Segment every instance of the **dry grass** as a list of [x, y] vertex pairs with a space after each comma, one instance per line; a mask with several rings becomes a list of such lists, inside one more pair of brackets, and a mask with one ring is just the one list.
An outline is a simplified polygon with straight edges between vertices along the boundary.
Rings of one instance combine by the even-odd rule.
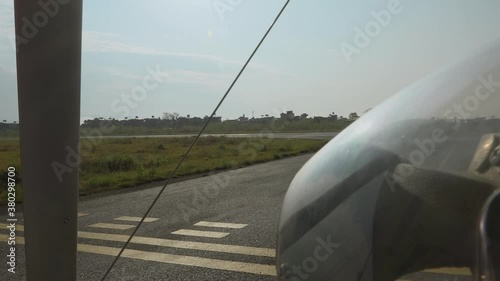
[[[81, 140], [80, 193], [85, 194], [106, 190], [129, 187], [137, 185], [166, 179], [173, 171], [175, 167], [193, 140], [193, 138], [127, 138], [123, 139], [113, 139], [93, 140], [94, 144], [86, 138]], [[179, 177], [219, 170], [231, 169], [310, 152], [314, 152], [320, 149], [327, 142], [322, 140], [312, 140], [260, 139], [252, 138], [248, 139], [220, 137], [207, 137], [199, 140], [178, 172], [175, 177]], [[10, 140], [0, 140], [0, 205], [4, 205], [6, 201], [6, 186], [3, 173], [10, 166], [15, 166], [19, 171], [20, 165], [20, 151], [18, 141]], [[22, 201], [22, 179], [18, 179], [17, 197], [18, 201]]]

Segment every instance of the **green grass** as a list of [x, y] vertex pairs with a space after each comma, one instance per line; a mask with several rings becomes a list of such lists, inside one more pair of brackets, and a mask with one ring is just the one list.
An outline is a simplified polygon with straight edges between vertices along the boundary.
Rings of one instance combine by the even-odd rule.
[[[171, 173], [193, 140], [193, 138], [128, 138], [124, 139], [110, 139], [94, 140], [82, 139], [81, 148], [82, 162], [80, 166], [80, 194], [88, 194], [108, 190], [135, 186], [155, 181], [165, 180]], [[242, 167], [254, 164], [319, 150], [328, 141], [320, 140], [302, 140], [270, 139], [266, 138], [260, 139], [253, 138], [249, 139], [218, 137], [207, 137], [199, 140], [178, 172], [176, 177], [181, 177], [196, 174]], [[14, 166], [19, 172], [20, 164], [19, 140], [0, 140], [0, 205], [5, 205], [7, 196], [6, 171], [9, 166]], [[22, 179], [19, 177], [16, 192], [18, 202], [22, 200]]]
[[[353, 122], [348, 120], [342, 121], [325, 121], [317, 122], [311, 119], [290, 122], [277, 119], [273, 123], [266, 122], [262, 123], [252, 122], [232, 122], [210, 123], [204, 133], [218, 134], [235, 133], [254, 133], [271, 132], [280, 133], [303, 132], [335, 132], [342, 131]], [[187, 134], [194, 134], [199, 132], [203, 125], [194, 126], [192, 125], [186, 125], [170, 128], [159, 128], [143, 126], [137, 127], [132, 127], [116, 126], [110, 133], [100, 132], [106, 135], [129, 136], [140, 135], [164, 135]], [[91, 128], [81, 127], [81, 136], [92, 135], [90, 132], [96, 128]]]

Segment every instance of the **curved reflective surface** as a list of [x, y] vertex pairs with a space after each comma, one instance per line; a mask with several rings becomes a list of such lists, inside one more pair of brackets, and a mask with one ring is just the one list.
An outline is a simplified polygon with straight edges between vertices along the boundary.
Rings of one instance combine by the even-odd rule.
[[489, 155], [496, 149], [500, 124], [500, 60], [500, 40], [468, 58], [417, 82], [369, 112], [336, 137], [310, 160], [295, 177], [286, 195], [280, 220], [278, 246], [278, 269], [281, 280], [393, 280], [405, 274], [424, 269], [438, 267], [473, 267], [479, 214], [488, 197], [499, 185], [499, 175], [496, 171], [496, 163], [490, 162], [482, 170], [473, 165], [482, 154], [489, 161]]

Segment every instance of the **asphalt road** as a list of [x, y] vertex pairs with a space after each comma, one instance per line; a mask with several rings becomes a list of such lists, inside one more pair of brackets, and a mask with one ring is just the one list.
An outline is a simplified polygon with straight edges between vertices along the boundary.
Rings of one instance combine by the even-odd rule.
[[[148, 217], [150, 221], [145, 223], [110, 275], [107, 280], [232, 280], [275, 280], [274, 255], [276, 228], [283, 198], [289, 184], [298, 170], [311, 156], [305, 155], [276, 161], [173, 184], [166, 191]], [[135, 224], [134, 219], [142, 216], [161, 187], [131, 191], [94, 198], [81, 198], [79, 224], [78, 280], [100, 280]], [[471, 278], [459, 272], [455, 275], [428, 272], [414, 275], [405, 280], [445, 280], [454, 281], [471, 280]], [[0, 274], [0, 280], [25, 280], [24, 246], [18, 246], [18, 270], [16, 274], [7, 273], [4, 265]], [[6, 258], [7, 248], [3, 241], [0, 248], [0, 259]], [[7, 232], [4, 225], [0, 231], [0, 236], [5, 240]], [[17, 235], [19, 239], [23, 236], [22, 229], [18, 229]], [[6, 216], [0, 216], [0, 224], [6, 222]], [[220, 225], [210, 225], [214, 222], [225, 224]], [[18, 226], [23, 224], [21, 219]]]
[[[144, 224], [136, 236], [162, 239], [149, 244], [168, 243], [167, 239], [177, 241], [210, 243], [207, 245], [187, 245], [190, 249], [133, 243], [128, 248], [144, 252], [155, 262], [134, 258], [122, 258], [107, 280], [274, 280], [274, 255], [276, 227], [283, 197], [289, 184], [295, 174], [310, 156], [300, 156], [223, 173], [173, 184], [166, 191], [149, 216], [158, 220]], [[89, 200], [83, 199], [79, 206], [79, 211], [84, 215], [79, 218], [79, 231], [85, 232], [87, 236], [97, 235], [97, 239], [79, 238], [79, 244], [87, 245], [86, 252], [78, 252], [78, 280], [99, 280], [112, 261], [115, 253], [124, 242], [118, 241], [125, 236], [109, 237], [98, 235], [129, 235], [133, 229], [121, 229], [99, 228], [95, 224], [125, 225], [133, 226], [135, 222], [115, 220], [121, 216], [141, 217], [159, 190], [158, 187]], [[18, 247], [18, 271], [14, 276], [6, 273], [5, 269], [0, 275], [0, 280], [25, 280], [24, 272], [23, 247]], [[226, 237], [218, 238], [199, 237], [171, 234], [181, 229], [228, 233]], [[194, 257], [199, 260], [187, 261], [188, 265], [179, 265], [170, 263], [169, 256], [153, 255], [156, 253]], [[193, 225], [202, 221], [241, 224], [229, 228], [198, 226]], [[105, 249], [106, 254], [96, 254], [92, 252], [104, 250], [93, 246], [105, 246], [113, 249]], [[7, 248], [3, 242], [0, 252], [0, 257], [5, 257]], [[250, 247], [239, 249], [219, 245], [234, 245]], [[227, 266], [226, 270], [205, 268], [201, 264], [211, 267], [219, 268]], [[217, 260], [231, 261], [228, 265], [220, 264]], [[1, 216], [0, 223], [5, 222], [7, 217]], [[8, 234], [3, 229], [0, 234]], [[18, 236], [24, 235], [19, 231]]]

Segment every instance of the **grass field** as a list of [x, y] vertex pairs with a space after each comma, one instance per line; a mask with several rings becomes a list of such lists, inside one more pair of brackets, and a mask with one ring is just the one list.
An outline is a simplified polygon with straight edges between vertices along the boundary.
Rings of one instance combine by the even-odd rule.
[[[286, 120], [277, 119], [271, 122], [231, 122], [227, 121], [220, 123], [210, 123], [204, 133], [218, 134], [241, 133], [258, 133], [271, 131], [283, 133], [296, 132], [338, 132], [343, 130], [354, 121], [348, 120], [329, 121], [331, 120], [316, 121], [312, 118], [303, 120], [290, 122]], [[134, 127], [119, 125], [113, 125], [112, 129], [108, 130], [98, 130], [100, 134], [110, 136], [129, 136], [154, 135], [197, 134], [201, 129], [203, 125], [180, 125], [178, 124], [170, 128], [164, 127], [158, 127], [142, 126]], [[0, 138], [8, 138], [19, 137], [19, 129], [5, 128], [0, 127]], [[81, 136], [95, 135], [91, 132], [95, 132], [100, 127], [88, 127], [82, 126], [80, 129]], [[102, 121], [106, 124], [110, 121]]]
[[[82, 140], [81, 147], [80, 184], [80, 194], [88, 194], [106, 190], [129, 187], [151, 182], [163, 180], [169, 176], [193, 140], [193, 138], [128, 138], [124, 139], [101, 139], [92, 143], [88, 140]], [[319, 150], [328, 141], [318, 140], [255, 139], [230, 138], [222, 137], [201, 138], [177, 173], [176, 177], [180, 177], [213, 171], [231, 169]], [[5, 205], [7, 196], [6, 171], [9, 166], [20, 168], [20, 152], [18, 140], [0, 140], [0, 205]], [[22, 201], [22, 179], [17, 180], [16, 196], [18, 201]]]

